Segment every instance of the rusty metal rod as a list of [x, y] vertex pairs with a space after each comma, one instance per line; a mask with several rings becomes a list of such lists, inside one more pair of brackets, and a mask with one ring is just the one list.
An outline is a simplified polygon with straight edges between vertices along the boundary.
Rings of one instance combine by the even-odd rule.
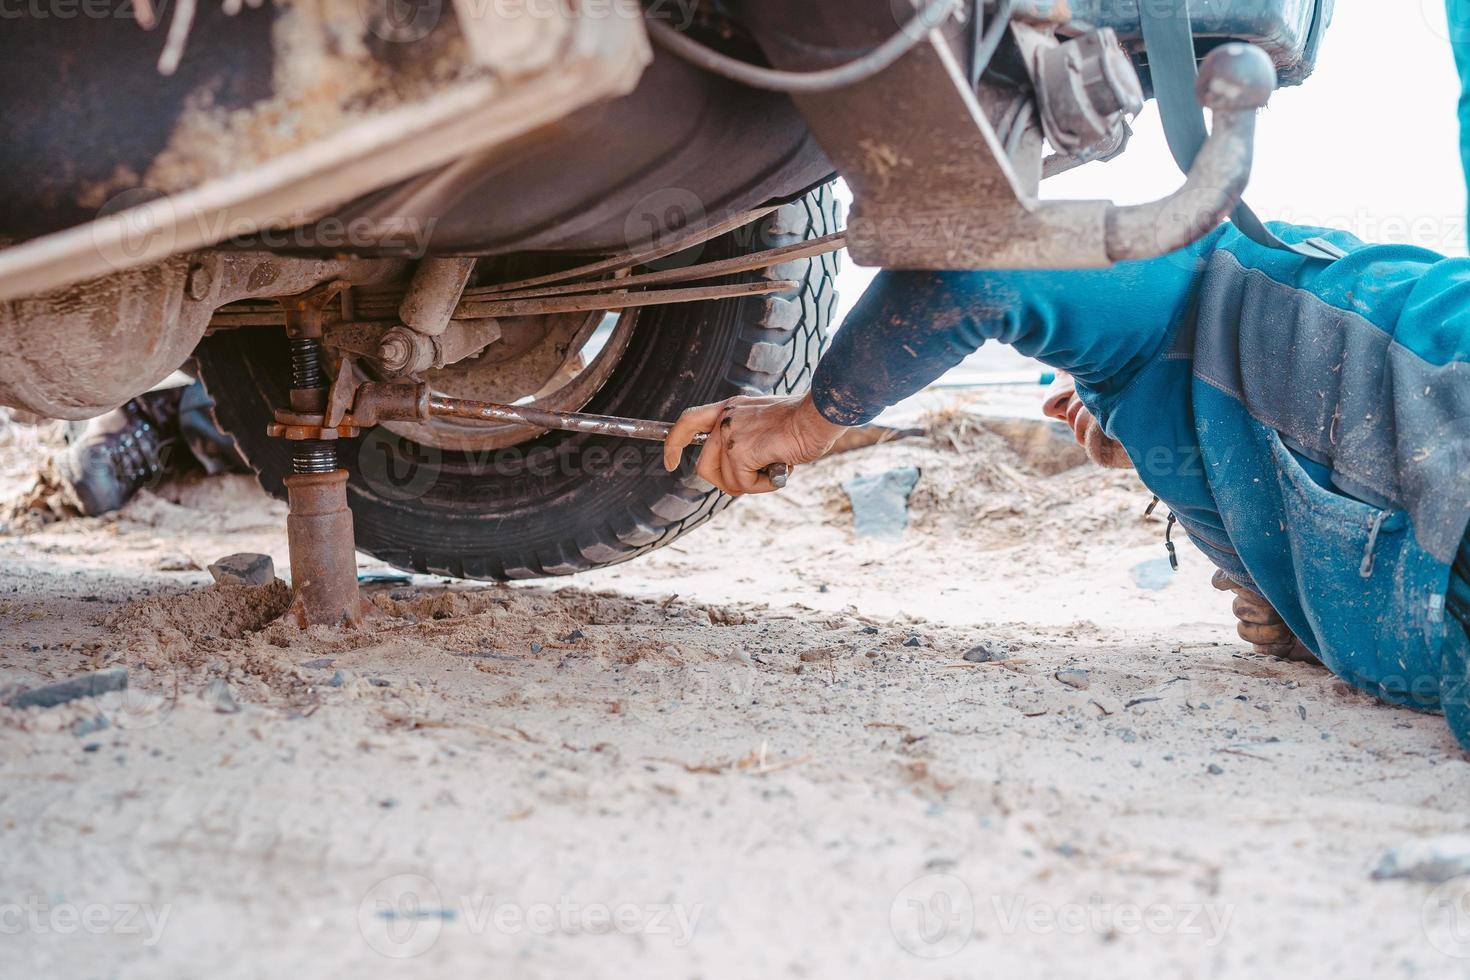
[[846, 232], [836, 232], [819, 238], [737, 257], [680, 268], [633, 275], [619, 279], [606, 279], [494, 293], [482, 297], [478, 290], [467, 290], [464, 297], [468, 301], [490, 301], [499, 302], [519, 299], [544, 297], [696, 281], [752, 271], [791, 261], [809, 258], [835, 251], [846, 246]]
[[481, 287], [468, 291], [476, 295], [485, 295], [504, 291], [519, 290], [551, 283], [559, 283], [643, 265], [698, 245], [760, 219], [776, 210], [776, 205], [735, 215], [690, 235], [644, 250], [620, 254], [575, 268], [510, 282]]
[[[516, 406], [464, 399], [431, 393], [429, 400], [430, 416], [436, 415], [540, 428], [624, 437], [657, 442], [665, 441], [674, 423], [570, 412], [560, 412], [525, 406]], [[695, 439], [695, 444], [702, 444], [706, 439], [702, 436]]]
[[[552, 411], [526, 406], [513, 406], [430, 394], [428, 406], [430, 416], [443, 416], [530, 427], [637, 439], [656, 442], [666, 442], [674, 423], [584, 413]], [[777, 462], [763, 470], [778, 489], [785, 487], [790, 467]], [[692, 445], [704, 445], [708, 438], [708, 433], [698, 433], [692, 441]]]
[[795, 289], [798, 284], [790, 279], [768, 282], [605, 294], [601, 293], [501, 301], [495, 300], [466, 300], [461, 302], [455, 313], [457, 319], [498, 318], [580, 312], [589, 312], [765, 295]]

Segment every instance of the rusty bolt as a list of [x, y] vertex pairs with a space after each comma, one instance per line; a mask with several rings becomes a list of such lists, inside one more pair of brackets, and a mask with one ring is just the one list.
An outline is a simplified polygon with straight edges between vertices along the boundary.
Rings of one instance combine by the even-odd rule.
[[1083, 47], [1078, 64], [1083, 88], [1096, 111], [1105, 116], [1120, 112], [1135, 116], [1143, 109], [1145, 101], [1140, 81], [1130, 59], [1119, 43], [1113, 30], [1105, 28], [1079, 38], [1077, 43]]
[[414, 348], [408, 339], [400, 335], [389, 334], [382, 340], [377, 353], [377, 358], [385, 369], [391, 372], [397, 372], [402, 371], [410, 367], [414, 358]]
[[203, 301], [209, 294], [212, 283], [212, 277], [207, 266], [200, 264], [192, 264], [188, 271], [186, 281], [186, 294], [191, 301]]

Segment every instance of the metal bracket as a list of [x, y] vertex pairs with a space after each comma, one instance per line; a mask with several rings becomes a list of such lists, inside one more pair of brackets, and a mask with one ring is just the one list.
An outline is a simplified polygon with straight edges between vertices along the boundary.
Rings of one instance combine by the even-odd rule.
[[[796, 102], [827, 154], [855, 191], [848, 236], [851, 255], [858, 264], [900, 269], [1059, 268], [1105, 268], [1120, 260], [1161, 254], [1201, 237], [1220, 222], [1240, 196], [1250, 172], [1255, 113], [1274, 90], [1275, 74], [1267, 55], [1247, 45], [1227, 45], [1212, 53], [1202, 70], [1211, 80], [1199, 88], [1203, 103], [1216, 113], [1211, 143], [1181, 191], [1143, 210], [1116, 207], [1109, 201], [1041, 201], [1030, 190], [1036, 175], [1018, 173], [986, 114], [949, 39], [937, 31], [879, 76], [838, 90], [795, 96]], [[834, 49], [863, 49], [892, 31], [892, 7], [882, 0], [856, 0], [829, 11], [773, 1], [760, 5], [756, 35], [774, 65], [794, 70], [818, 68]], [[1146, 214], [1159, 228], [1141, 228]]]

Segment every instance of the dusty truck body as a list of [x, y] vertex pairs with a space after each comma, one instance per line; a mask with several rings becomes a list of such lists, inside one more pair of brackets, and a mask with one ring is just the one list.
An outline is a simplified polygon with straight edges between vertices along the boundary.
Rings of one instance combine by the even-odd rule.
[[[1137, 4], [1016, 0], [980, 3], [841, 0], [706, 2], [303, 0], [265, 4], [80, 0], [74, 5], [32, 5], [0, 30], [0, 119], [0, 403], [58, 419], [90, 418], [144, 391], [187, 362], [206, 382], [220, 420], [271, 493], [319, 452], [346, 470], [358, 548], [401, 567], [482, 579], [564, 574], [625, 560], [673, 541], [726, 503], [690, 471], [664, 474], [654, 445], [404, 411], [346, 415], [363, 386], [399, 386], [455, 398], [656, 419], [732, 394], [800, 391], [808, 382], [832, 319], [839, 246], [864, 264], [911, 268], [1090, 267], [1170, 250], [1208, 231], [1232, 209], [1249, 173], [1253, 112], [1275, 83], [1298, 83], [1311, 69], [1331, 0], [1195, 0], [1192, 26], [1215, 128], [1180, 190], [1144, 208], [1037, 199], [1043, 177], [1119, 152], [1150, 81]], [[841, 174], [856, 201], [847, 234], [829, 183]], [[1275, 76], [1263, 83], [1231, 41], [1253, 42]]]

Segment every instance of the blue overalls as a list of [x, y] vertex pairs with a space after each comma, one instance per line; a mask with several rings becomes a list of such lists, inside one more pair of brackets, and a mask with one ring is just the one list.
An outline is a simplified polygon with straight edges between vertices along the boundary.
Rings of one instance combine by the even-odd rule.
[[1444, 714], [1460, 744], [1470, 749], [1466, 622], [1470, 616], [1470, 551], [1463, 542], [1470, 519], [1470, 263], [1411, 247], [1365, 245], [1345, 233], [1276, 225], [1272, 229], [1285, 240], [1325, 237], [1349, 254], [1330, 265], [1259, 246], [1228, 225], [1181, 253], [1101, 271], [926, 273], [882, 272], [848, 318], [816, 373], [812, 391], [821, 412], [835, 423], [859, 424], [937, 377], [990, 339], [1074, 375], [1079, 395], [1110, 436], [1124, 445], [1145, 484], [1169, 506], [1196, 545], [1235, 580], [1264, 594], [1304, 644], [1344, 681], [1393, 702]]

